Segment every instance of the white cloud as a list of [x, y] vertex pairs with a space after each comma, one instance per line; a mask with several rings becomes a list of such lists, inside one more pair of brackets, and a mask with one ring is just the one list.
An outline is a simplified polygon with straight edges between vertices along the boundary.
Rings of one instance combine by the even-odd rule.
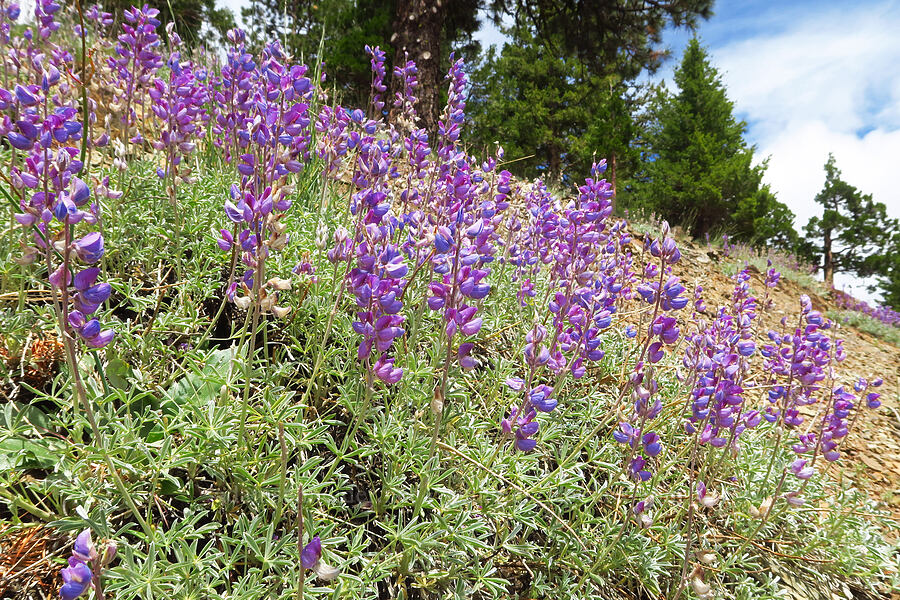
[[900, 204], [894, 184], [893, 160], [900, 148], [900, 70], [896, 61], [900, 53], [900, 7], [895, 2], [878, 7], [847, 7], [793, 19], [794, 26], [774, 34], [767, 33], [715, 47], [710, 51], [738, 111], [750, 124], [749, 138], [759, 146], [761, 156], [771, 154], [768, 179], [784, 201], [794, 208], [803, 225], [815, 209], [812, 199], [825, 177], [822, 168], [828, 152], [834, 152], [846, 180], [883, 202], [900, 217]]
[[886, 205], [891, 215], [900, 216], [900, 201], [898, 197], [897, 161], [900, 156], [900, 130], [887, 131], [883, 129], [875, 129], [861, 138], [853, 133], [837, 131], [820, 120], [796, 120], [788, 123], [778, 132], [760, 144], [760, 155], [771, 155], [766, 179], [778, 193], [780, 199], [794, 211], [798, 227], [805, 225], [809, 218], [820, 213], [821, 207], [812, 200], [824, 184], [824, 167], [829, 151], [834, 154], [843, 179]]
[[[813, 201], [824, 182], [824, 164], [830, 151], [834, 154], [843, 179], [886, 205], [891, 216], [900, 217], [900, 195], [897, 176], [900, 157], [900, 62], [900, 4], [893, 2], [864, 6], [846, 2], [833, 8], [811, 8], [804, 14], [788, 14], [772, 28], [772, 13], [759, 20], [770, 25], [742, 29], [723, 22], [715, 25], [715, 30], [741, 31], [740, 39], [718, 35], [710, 51], [712, 63], [720, 70], [730, 98], [734, 101], [736, 113], [749, 123], [748, 139], [758, 146], [759, 160], [769, 156], [769, 166], [765, 180], [795, 214], [798, 230], [822, 209]], [[838, 284], [851, 285], [856, 296], [872, 299], [853, 278], [841, 277]]]

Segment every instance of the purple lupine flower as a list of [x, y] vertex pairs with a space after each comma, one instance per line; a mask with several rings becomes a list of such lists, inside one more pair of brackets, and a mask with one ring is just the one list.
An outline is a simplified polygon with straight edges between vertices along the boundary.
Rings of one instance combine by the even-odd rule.
[[[60, 303], [56, 304], [58, 324], [64, 335], [77, 340], [80, 336], [88, 347], [103, 347], [113, 339], [113, 331], [102, 329], [98, 320], [83, 318], [93, 313], [111, 294], [111, 286], [97, 282], [98, 269], [79, 269], [77, 260], [90, 264], [98, 262], [104, 253], [103, 236], [98, 232], [78, 233], [84, 225], [93, 226], [99, 222], [99, 206], [91, 201], [91, 189], [79, 176], [83, 165], [77, 158], [79, 150], [74, 147], [83, 135], [77, 108], [59, 103], [65, 95], [58, 87], [62, 85], [57, 68], [42, 55], [35, 57], [32, 65], [43, 83], [28, 89], [20, 85], [16, 95], [21, 103], [23, 97], [30, 106], [19, 106], [16, 124], [19, 133], [31, 141], [22, 161], [11, 169], [11, 182], [18, 195], [21, 212], [15, 216], [16, 221], [32, 233], [35, 248], [26, 246], [24, 262], [31, 262], [42, 252], [49, 271], [48, 280], [60, 297]], [[37, 10], [47, 10], [47, 3], [41, 3]], [[45, 243], [48, 239], [55, 241], [51, 248]]]
[[688, 434], [700, 431], [696, 440], [701, 444], [708, 443], [715, 447], [729, 446], [733, 453], [738, 452], [740, 435], [747, 429], [756, 426], [762, 418], [757, 410], [744, 410], [744, 392], [743, 381], [749, 366], [748, 359], [755, 353], [755, 344], [752, 340], [751, 322], [755, 318], [756, 300], [749, 293], [749, 270], [736, 274], [731, 306], [721, 308], [711, 324], [699, 326], [696, 334], [689, 337], [682, 364], [692, 372], [691, 413], [685, 425]]
[[111, 541], [107, 544], [102, 553], [98, 552], [91, 538], [91, 529], [85, 529], [77, 537], [73, 546], [72, 554], [68, 559], [68, 566], [61, 569], [60, 573], [63, 583], [59, 591], [60, 597], [64, 600], [73, 600], [81, 596], [90, 588], [95, 589], [98, 597], [103, 597], [102, 589], [99, 578], [101, 569], [110, 564], [114, 559], [117, 553], [117, 545]]
[[402, 65], [394, 66], [393, 76], [403, 82], [400, 89], [396, 94], [392, 106], [398, 110], [397, 124], [401, 127], [411, 131], [416, 129], [417, 119], [415, 107], [417, 100], [415, 90], [418, 84], [416, 63], [408, 59], [408, 54], [404, 52], [405, 57]]
[[820, 382], [826, 378], [825, 368], [831, 363], [832, 345], [831, 339], [822, 332], [831, 326], [822, 320], [820, 313], [813, 311], [809, 297], [802, 294], [800, 320], [793, 334], [780, 335], [772, 330], [768, 336], [775, 344], [764, 346], [761, 352], [766, 359], [764, 366], [773, 386], [769, 393], [770, 406], [766, 410], [765, 419], [771, 422], [784, 423], [790, 427], [797, 427], [804, 421], [798, 408], [815, 402]]
[[442, 312], [449, 354], [458, 334], [468, 338], [480, 332], [483, 321], [478, 315], [478, 303], [490, 293], [491, 288], [487, 281], [494, 252], [495, 227], [500, 217], [492, 200], [478, 201], [485, 188], [480, 185], [484, 176], [465, 161], [456, 162], [455, 172], [440, 166], [439, 182], [444, 194], [435, 219], [438, 223], [429, 236], [433, 242], [431, 265], [435, 279], [429, 284], [430, 297], [426, 300], [430, 309]]
[[[117, 86], [123, 93], [115, 98], [116, 105], [124, 108], [122, 119], [125, 138], [129, 139], [131, 126], [136, 123], [137, 115], [135, 106], [144, 104], [144, 96], [151, 84], [154, 75], [163, 65], [162, 57], [157, 52], [161, 42], [156, 31], [161, 22], [156, 18], [160, 11], [146, 5], [141, 9], [134, 7], [123, 12], [122, 33], [118, 37], [118, 43], [114, 56], [107, 59], [107, 64], [116, 76]], [[139, 133], [130, 139], [131, 143], [140, 143], [143, 139]]]
[[[211, 129], [214, 136], [214, 144], [223, 149], [226, 162], [233, 163], [240, 152], [239, 145], [239, 132], [246, 130], [252, 108], [252, 95], [254, 83], [258, 78], [257, 64], [253, 57], [245, 48], [245, 32], [240, 29], [228, 30], [226, 37], [231, 43], [226, 52], [226, 60], [221, 70], [221, 85], [211, 93], [215, 110], [215, 117], [212, 121]], [[298, 81], [298, 87], [305, 85]]]
[[304, 569], [309, 569], [314, 571], [318, 577], [325, 581], [330, 581], [336, 578], [340, 573], [339, 569], [326, 564], [321, 560], [322, 554], [322, 546], [319, 536], [315, 536], [304, 547], [301, 553], [301, 564]]
[[73, 548], [73, 557], [85, 563], [97, 559], [98, 555], [96, 548], [92, 540], [90, 529], [85, 529], [77, 536]]
[[372, 81], [372, 96], [371, 100], [372, 114], [373, 118], [380, 118], [384, 107], [383, 95], [387, 89], [384, 80], [386, 73], [385, 65], [386, 53], [377, 46], [373, 48], [366, 44], [365, 49], [366, 53], [371, 56], [371, 67], [373, 76]]
[[698, 502], [703, 506], [707, 508], [713, 507], [719, 501], [719, 496], [710, 492], [703, 481], [698, 481], [696, 485], [696, 493]]
[[[278, 278], [265, 279], [265, 264], [271, 252], [283, 249], [288, 241], [287, 228], [281, 219], [292, 203], [293, 186], [283, 180], [301, 170], [309, 157], [308, 146], [310, 137], [308, 109], [313, 90], [306, 75], [306, 66], [283, 64], [284, 54], [277, 42], [266, 46], [259, 67], [242, 52], [243, 32], [232, 29], [228, 37], [236, 47], [229, 55], [229, 80], [233, 94], [228, 100], [230, 110], [238, 111], [224, 119], [225, 128], [234, 132], [234, 145], [240, 184], [231, 186], [230, 200], [225, 202], [225, 214], [234, 225], [230, 237], [223, 234], [216, 241], [223, 250], [241, 253], [241, 263], [247, 268], [240, 280], [230, 282], [225, 296], [244, 310], [251, 307], [280, 316], [286, 316], [291, 309], [277, 305], [278, 292], [290, 288], [289, 281]], [[247, 78], [238, 75], [239, 71], [253, 72], [254, 76]], [[224, 97], [217, 97], [217, 103], [224, 104]], [[246, 117], [240, 115], [247, 109]]]
[[[167, 62], [169, 71], [167, 79], [155, 78], [148, 92], [152, 103], [150, 108], [161, 124], [159, 137], [151, 142], [155, 149], [164, 153], [165, 159], [165, 169], [158, 169], [158, 175], [167, 182], [167, 189], [171, 203], [175, 204], [177, 184], [181, 182], [191, 183], [190, 168], [181, 162], [196, 148], [195, 138], [202, 137], [203, 132], [198, 125], [204, 120], [206, 99], [205, 89], [194, 76], [193, 65], [189, 63], [182, 63], [179, 50], [173, 50]], [[174, 34], [174, 24], [170, 23], [167, 27], [171, 39]], [[173, 48], [178, 46], [173, 42]]]
[[41, 39], [45, 40], [49, 38], [51, 34], [59, 29], [60, 24], [56, 19], [56, 15], [59, 11], [61, 7], [59, 3], [54, 0], [36, 0], [34, 13], [36, 21], [38, 25], [38, 32]]
[[[560, 381], [567, 372], [577, 379], [586, 375], [588, 364], [602, 359], [601, 332], [611, 326], [620, 299], [630, 294], [630, 256], [622, 249], [629, 241], [627, 234], [622, 235], [622, 222], [610, 223], [608, 218], [611, 214], [611, 186], [598, 176], [605, 170], [605, 161], [593, 166], [591, 175], [579, 189], [578, 198], [561, 208], [541, 184], [535, 184], [526, 195], [526, 212], [520, 215], [510, 214], [504, 259], [515, 265], [514, 281], [520, 281], [519, 302], [524, 308], [531, 306], [530, 299], [535, 297], [533, 282], [545, 267], [548, 272], [550, 288], [546, 308], [553, 327], [535, 326], [527, 333], [523, 356], [529, 372], [528, 381], [534, 381], [538, 371], [545, 366]], [[551, 398], [553, 387], [541, 384], [528, 391], [518, 414], [526, 414], [530, 408], [543, 410], [542, 398]], [[509, 192], [508, 178], [504, 178], [502, 202], [506, 205]], [[553, 398], [548, 408], [556, 408], [557, 400]], [[545, 320], [538, 315], [536, 321]]]
[[506, 435], [513, 435], [513, 448], [518, 451], [529, 452], [536, 448], [536, 441], [533, 436], [539, 431], [539, 423], [534, 420], [537, 412], [532, 408], [520, 413], [518, 406], [511, 407], [509, 416], [501, 421], [501, 431]]
[[90, 588], [93, 577], [93, 574], [89, 566], [85, 563], [73, 556], [68, 559], [69, 566], [61, 570], [60, 574], [63, 580], [63, 584], [59, 591], [60, 597], [64, 600], [73, 600], [83, 594]]
[[438, 124], [438, 134], [441, 141], [438, 150], [439, 157], [445, 161], [449, 160], [456, 147], [464, 120], [465, 102], [464, 94], [467, 83], [467, 79], [463, 69], [464, 65], [463, 59], [454, 59], [454, 53], [450, 54], [451, 67], [447, 77], [450, 81], [448, 92], [448, 103], [443, 115]]
[[837, 306], [842, 309], [860, 312], [893, 327], [900, 327], [900, 313], [892, 308], [887, 306], [873, 306], [864, 301], [857, 300], [847, 293], [832, 288], [831, 292], [832, 298]]
[[[385, 384], [395, 384], [402, 376], [402, 368], [395, 366], [395, 360], [389, 356], [394, 340], [404, 335], [403, 325], [405, 318], [401, 313], [403, 307], [402, 298], [409, 268], [394, 239], [395, 222], [391, 213], [392, 196], [388, 181], [393, 169], [391, 148], [389, 142], [376, 140], [374, 136], [366, 134], [359, 136], [356, 166], [352, 180], [359, 190], [351, 196], [351, 212], [356, 218], [356, 231], [352, 239], [346, 239], [345, 246], [355, 251], [355, 265], [347, 272], [347, 283], [357, 302], [357, 320], [353, 322], [354, 331], [362, 336], [356, 356]], [[336, 246], [329, 255], [349, 260], [349, 253]], [[459, 358], [469, 364], [471, 357], [461, 351]], [[375, 365], [371, 365], [371, 356], [374, 351], [376, 358]]]

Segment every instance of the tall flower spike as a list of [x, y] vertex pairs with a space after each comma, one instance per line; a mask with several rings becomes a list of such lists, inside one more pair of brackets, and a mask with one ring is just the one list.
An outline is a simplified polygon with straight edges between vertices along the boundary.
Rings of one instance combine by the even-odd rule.
[[375, 48], [365, 45], [365, 52], [371, 56], [371, 67], [373, 75], [372, 82], [372, 96], [371, 100], [372, 112], [372, 118], [379, 119], [381, 118], [384, 105], [383, 96], [387, 89], [384, 80], [386, 72], [385, 65], [386, 53], [377, 46]]

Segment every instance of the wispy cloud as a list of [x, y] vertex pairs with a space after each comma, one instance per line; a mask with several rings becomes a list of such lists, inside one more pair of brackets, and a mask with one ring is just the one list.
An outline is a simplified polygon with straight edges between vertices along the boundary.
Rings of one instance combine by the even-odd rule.
[[754, 135], [764, 139], [776, 134], [791, 122], [816, 120], [839, 132], [855, 132], [868, 126], [896, 128], [900, 122], [900, 112], [885, 109], [896, 106], [900, 98], [900, 37], [896, 34], [900, 26], [900, 4], [888, 3], [879, 7], [844, 5], [839, 10], [813, 11], [804, 18], [796, 19], [791, 27], [772, 33], [764, 29], [745, 39], [731, 41], [712, 48], [715, 62], [722, 69], [725, 82], [740, 111], [747, 113], [755, 125]]
[[[747, 3], [719, 3], [716, 16], [698, 28], [701, 39], [709, 48], [712, 62], [720, 71], [738, 116], [749, 123], [748, 140], [757, 146], [759, 159], [770, 158], [766, 181], [795, 214], [798, 229], [821, 210], [813, 199], [824, 183], [824, 164], [830, 151], [834, 154], [844, 179], [888, 206], [888, 213], [900, 218], [900, 197], [897, 162], [900, 155], [900, 34], [900, 1], [846, 3], [816, 2], [788, 3], [758, 0]], [[853, 285], [855, 294], [864, 295], [861, 283], [850, 278], [840, 278], [846, 284]], [[673, 37], [676, 47], [683, 43], [685, 33]]]

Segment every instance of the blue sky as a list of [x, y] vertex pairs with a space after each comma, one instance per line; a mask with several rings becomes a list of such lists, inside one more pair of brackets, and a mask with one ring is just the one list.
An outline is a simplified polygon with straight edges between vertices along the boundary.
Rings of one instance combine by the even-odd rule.
[[[886, 205], [891, 216], [900, 217], [900, 32], [900, 1], [869, 1], [853, 2], [819, 1], [733, 0], [716, 2], [714, 16], [698, 25], [696, 33], [708, 50], [712, 64], [719, 70], [738, 117], [748, 123], [747, 140], [757, 147], [757, 160], [769, 159], [765, 180], [796, 216], [795, 225], [799, 231], [820, 209], [813, 199], [824, 183], [823, 165], [832, 151], [845, 180]], [[665, 31], [662, 44], [670, 49], [673, 56], [652, 79], [665, 82], [673, 90], [672, 72], [680, 61], [682, 51], [694, 32], [672, 28]], [[835, 283], [861, 298], [872, 299], [860, 281], [839, 274]], [[478, 35], [483, 44], [498, 43], [503, 37], [489, 25]]]
[[[889, 214], [900, 218], [900, 170], [897, 165], [900, 154], [900, 1], [841, 2], [785, 2], [754, 0], [716, 3], [714, 17], [698, 26], [697, 34], [709, 50], [711, 61], [718, 68], [738, 116], [748, 122], [748, 141], [757, 146], [758, 159], [770, 159], [765, 180], [797, 216], [795, 223], [798, 229], [820, 210], [813, 199], [824, 183], [823, 167], [829, 152], [834, 153], [843, 178], [887, 206]], [[672, 85], [671, 74], [691, 33], [674, 30], [665, 32], [664, 43], [672, 49], [674, 58], [656, 77]], [[869, 298], [857, 280], [845, 276], [836, 278], [837, 287], [845, 286], [857, 296]], [[886, 252], [898, 252], [898, 248], [885, 248]]]

